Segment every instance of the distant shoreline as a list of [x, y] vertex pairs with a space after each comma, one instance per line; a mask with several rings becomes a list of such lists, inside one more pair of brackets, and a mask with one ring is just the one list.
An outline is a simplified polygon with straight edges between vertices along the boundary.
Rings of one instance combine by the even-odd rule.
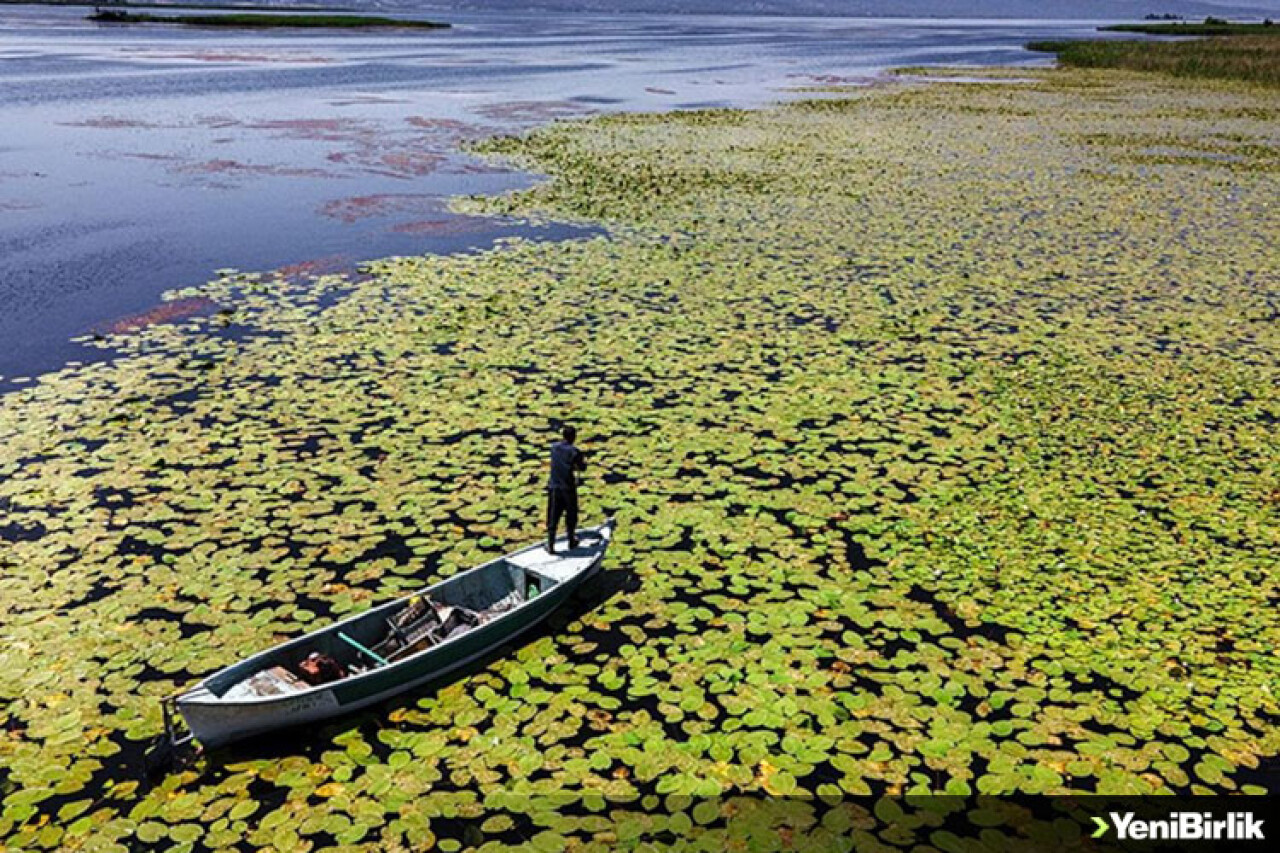
[[1269, 21], [1264, 23], [1205, 22], [1201, 23], [1159, 23], [1119, 24], [1098, 27], [1099, 31], [1108, 32], [1127, 32], [1151, 35], [1170, 36], [1199, 36], [1280, 35], [1280, 26], [1276, 26]]
[[220, 10], [240, 12], [269, 12], [279, 14], [283, 12], [313, 13], [320, 12], [358, 12], [357, 8], [346, 6], [302, 5], [286, 7], [253, 4], [181, 2], [170, 3], [150, 2], [92, 2], [88, 0], [30, 0], [0, 0], [0, 5], [35, 5], [57, 7], [89, 7], [109, 9], [171, 9]]
[[98, 7], [94, 14], [87, 16], [87, 20], [99, 23], [120, 24], [174, 24], [183, 26], [264, 29], [269, 28], [378, 29], [448, 29], [450, 24], [432, 21], [353, 15], [314, 14], [288, 14], [230, 13], [210, 15], [169, 15], [135, 14], [117, 9]]

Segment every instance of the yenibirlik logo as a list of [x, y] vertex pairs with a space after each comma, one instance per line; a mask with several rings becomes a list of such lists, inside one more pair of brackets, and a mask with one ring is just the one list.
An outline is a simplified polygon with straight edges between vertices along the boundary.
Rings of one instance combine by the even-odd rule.
[[1231, 812], [1223, 819], [1216, 819], [1210, 812], [1172, 812], [1166, 819], [1154, 820], [1137, 818], [1134, 813], [1109, 812], [1111, 825], [1098, 816], [1092, 818], [1097, 827], [1091, 837], [1100, 839], [1113, 827], [1118, 840], [1229, 840], [1235, 841], [1264, 840], [1263, 828], [1264, 820], [1255, 818], [1250, 812]]

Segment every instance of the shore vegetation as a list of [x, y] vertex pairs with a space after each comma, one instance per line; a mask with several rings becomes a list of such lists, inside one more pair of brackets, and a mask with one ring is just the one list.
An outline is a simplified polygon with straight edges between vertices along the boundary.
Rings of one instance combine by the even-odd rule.
[[1185, 41], [1123, 40], [1041, 41], [1029, 42], [1026, 48], [1035, 51], [1056, 53], [1060, 65], [1081, 68], [1113, 68], [1156, 73], [1189, 78], [1206, 78], [1243, 81], [1273, 87], [1280, 85], [1280, 27], [1272, 27], [1266, 35], [1240, 35], [1190, 39]]

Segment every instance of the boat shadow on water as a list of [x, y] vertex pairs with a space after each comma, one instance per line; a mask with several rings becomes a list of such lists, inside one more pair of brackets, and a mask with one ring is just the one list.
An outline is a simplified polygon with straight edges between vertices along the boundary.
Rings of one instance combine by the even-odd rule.
[[[188, 748], [183, 755], [174, 757], [176, 765], [189, 765], [201, 754], [210, 771], [243, 760], [283, 758], [298, 756], [314, 759], [333, 747], [333, 738], [356, 727], [371, 735], [368, 741], [378, 749], [376, 732], [387, 726], [388, 717], [397, 711], [416, 708], [419, 701], [447, 687], [484, 671], [495, 662], [511, 655], [517, 650], [542, 639], [563, 633], [567, 627], [618, 595], [634, 591], [639, 587], [639, 579], [630, 568], [603, 569], [584, 583], [561, 608], [522, 635], [498, 646], [462, 667], [380, 703], [315, 725], [288, 728], [258, 735], [205, 751]], [[148, 777], [152, 778], [174, 766], [146, 767]]]

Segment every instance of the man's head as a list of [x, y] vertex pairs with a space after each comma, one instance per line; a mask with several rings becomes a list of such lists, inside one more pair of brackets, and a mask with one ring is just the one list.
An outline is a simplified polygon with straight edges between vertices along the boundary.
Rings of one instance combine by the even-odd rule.
[[576, 439], [576, 430], [574, 426], [570, 425], [564, 425], [561, 432], [563, 438], [566, 442], [573, 443]]

